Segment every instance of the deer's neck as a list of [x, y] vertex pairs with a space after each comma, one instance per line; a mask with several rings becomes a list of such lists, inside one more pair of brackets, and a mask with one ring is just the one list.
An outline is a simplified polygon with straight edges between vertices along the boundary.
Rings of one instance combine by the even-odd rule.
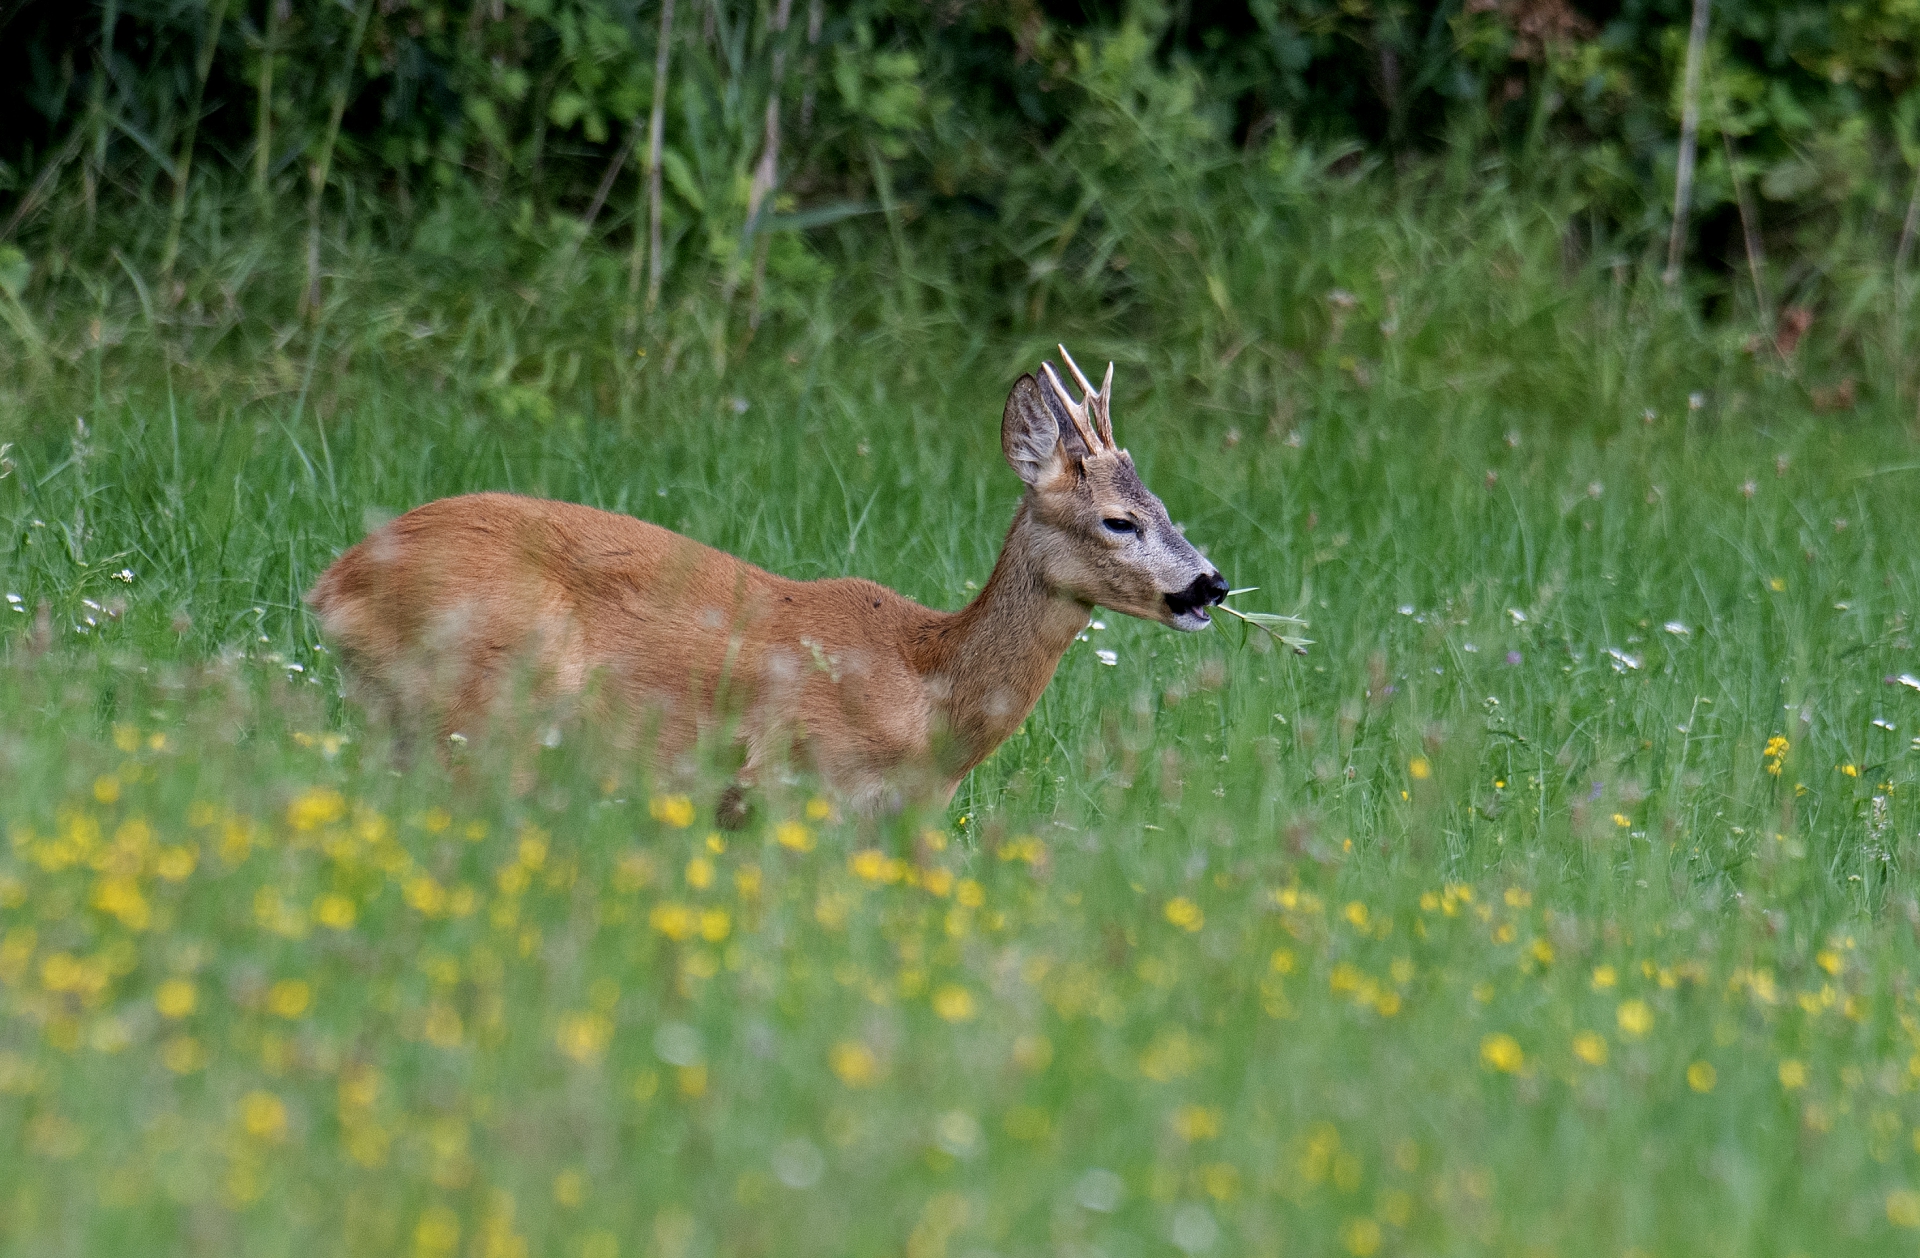
[[949, 745], [941, 757], [957, 775], [977, 765], [1024, 721], [1049, 683], [1061, 657], [1088, 623], [1091, 607], [1052, 590], [1044, 578], [1036, 549], [1037, 532], [1024, 501], [1015, 517], [991, 579], [971, 604], [947, 617], [931, 634], [919, 664]]

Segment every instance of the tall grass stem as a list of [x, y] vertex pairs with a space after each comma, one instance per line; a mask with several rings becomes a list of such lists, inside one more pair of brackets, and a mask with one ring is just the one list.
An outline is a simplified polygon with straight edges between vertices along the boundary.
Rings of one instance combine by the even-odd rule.
[[180, 155], [175, 164], [173, 193], [169, 225], [160, 268], [162, 278], [171, 278], [185, 217], [199, 120], [203, 108], [206, 83], [210, 74], [227, 10], [229, 0], [214, 0], [203, 42], [196, 60], [194, 86], [181, 140]]
[[330, 172], [331, 162], [349, 95], [355, 64], [376, 0], [361, 0], [356, 13], [355, 23], [331, 98], [329, 117], [318, 155], [309, 165], [310, 189], [308, 206], [307, 281], [301, 302], [306, 314], [313, 318], [321, 302], [319, 262], [321, 200]]
[[277, 53], [283, 0], [268, 0], [266, 26], [260, 46], [261, 63], [257, 83], [256, 138], [252, 177], [252, 189], [257, 205], [264, 209], [267, 203], [272, 141], [272, 105], [274, 66]]
[[1699, 91], [1709, 23], [1711, 0], [1694, 0], [1684, 71], [1681, 137], [1676, 170], [1675, 196], [1666, 267], [1662, 281], [1670, 286], [1678, 282], [1684, 252], [1695, 164], [1699, 113]]
[[[662, 167], [665, 111], [669, 72], [675, 0], [663, 0], [657, 48], [652, 102], [649, 120], [649, 137], [646, 189], [648, 219], [646, 311], [650, 314], [659, 302], [664, 261], [662, 243]], [[640, 259], [640, 240], [636, 231], [629, 281], [628, 340], [632, 340], [637, 328], [637, 315], [634, 299], [637, 294]]]

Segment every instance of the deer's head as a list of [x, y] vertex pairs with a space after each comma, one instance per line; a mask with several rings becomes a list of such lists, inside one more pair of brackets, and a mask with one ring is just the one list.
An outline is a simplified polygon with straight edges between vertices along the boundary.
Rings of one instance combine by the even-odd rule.
[[1096, 392], [1062, 346], [1061, 356], [1083, 392], [1076, 403], [1048, 362], [1042, 366], [1045, 383], [1025, 374], [1014, 384], [1003, 415], [1002, 436], [1005, 458], [1028, 487], [1027, 516], [1034, 533], [1032, 550], [1044, 580], [1053, 590], [1083, 602], [1187, 631], [1205, 629], [1210, 622], [1206, 608], [1223, 600], [1229, 588], [1219, 572], [1174, 527], [1162, 502], [1141, 482], [1130, 455], [1114, 442], [1110, 413], [1112, 364]]

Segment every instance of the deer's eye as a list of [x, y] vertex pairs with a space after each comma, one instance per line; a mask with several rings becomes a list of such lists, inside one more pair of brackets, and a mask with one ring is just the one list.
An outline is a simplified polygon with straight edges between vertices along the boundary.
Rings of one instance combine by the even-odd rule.
[[1132, 534], [1138, 531], [1136, 524], [1131, 519], [1116, 517], [1111, 517], [1103, 520], [1103, 525], [1108, 531], [1118, 534]]

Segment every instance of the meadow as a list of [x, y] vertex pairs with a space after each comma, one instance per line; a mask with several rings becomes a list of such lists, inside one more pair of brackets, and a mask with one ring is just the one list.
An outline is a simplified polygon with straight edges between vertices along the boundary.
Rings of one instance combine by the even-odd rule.
[[[13, 276], [0, 303], [0, 526], [0, 1253], [401, 1253], [480, 1256], [1370, 1254], [1705, 1255], [1911, 1253], [1920, 1242], [1920, 655], [1914, 650], [1920, 471], [1893, 371], [1868, 337], [1846, 343], [1860, 384], [1813, 350], [1758, 348], [1625, 266], [1566, 261], [1558, 228], [1486, 203], [1429, 215], [1359, 217], [1364, 189], [1305, 218], [1271, 265], [1205, 275], [1203, 296], [1151, 335], [1080, 310], [1023, 327], [973, 319], [938, 283], [849, 271], [754, 332], [694, 299], [623, 335], [624, 258], [549, 240], [485, 271], [448, 246], [398, 255], [349, 239], [331, 258], [325, 308], [301, 318], [302, 259], [289, 236], [191, 240], [180, 288], [166, 292], [130, 263]], [[868, 575], [932, 606], [957, 607], [986, 577], [1018, 495], [996, 439], [1005, 389], [1059, 338], [1084, 362], [1117, 359], [1115, 425], [1149, 483], [1255, 608], [1309, 620], [1303, 657], [1226, 622], [1197, 637], [1101, 615], [1029, 720], [940, 814], [861, 822], [803, 784], [771, 793], [746, 831], [716, 830], [713, 788], [670, 795], [587, 735], [543, 750], [524, 790], [480, 753], [398, 769], [351, 706], [299, 593], [371, 524], [435, 496], [490, 487], [573, 499], [649, 518], [790, 576]]]

